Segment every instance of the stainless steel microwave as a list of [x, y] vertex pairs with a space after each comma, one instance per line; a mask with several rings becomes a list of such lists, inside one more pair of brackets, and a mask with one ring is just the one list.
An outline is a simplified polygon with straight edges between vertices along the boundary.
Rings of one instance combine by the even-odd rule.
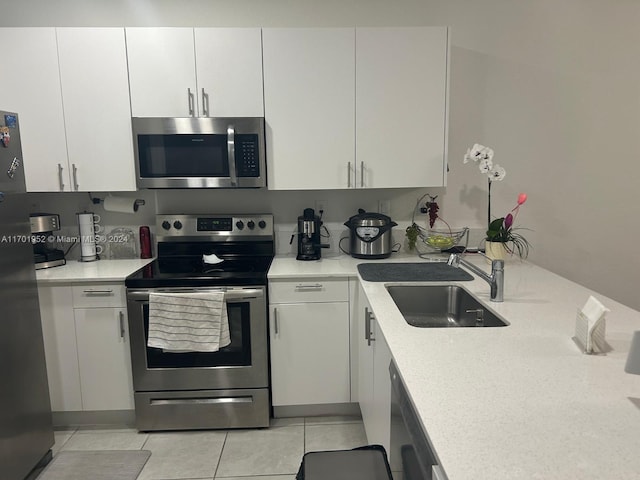
[[151, 118], [133, 117], [132, 121], [137, 188], [257, 188], [266, 186], [265, 133], [264, 117], [224, 117]]

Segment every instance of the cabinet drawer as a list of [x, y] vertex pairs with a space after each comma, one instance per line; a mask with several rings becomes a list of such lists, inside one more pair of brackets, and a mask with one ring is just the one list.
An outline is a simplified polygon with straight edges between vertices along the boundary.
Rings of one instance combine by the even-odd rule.
[[73, 293], [73, 308], [115, 307], [126, 307], [126, 298], [125, 289], [123, 284], [93, 284], [89, 283], [84, 285], [76, 285], [72, 287]]
[[269, 280], [269, 287], [270, 303], [331, 302], [337, 302], [348, 301], [349, 297], [347, 279], [330, 279], [329, 278], [307, 278], [295, 280]]

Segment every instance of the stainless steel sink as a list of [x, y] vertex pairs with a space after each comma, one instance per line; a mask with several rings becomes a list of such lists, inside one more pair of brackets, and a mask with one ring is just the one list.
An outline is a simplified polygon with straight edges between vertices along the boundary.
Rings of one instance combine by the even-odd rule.
[[507, 326], [508, 322], [500, 318], [462, 287], [455, 285], [402, 285], [400, 286], [388, 286], [387, 289], [408, 324], [416, 327], [425, 328], [467, 327], [498, 327]]

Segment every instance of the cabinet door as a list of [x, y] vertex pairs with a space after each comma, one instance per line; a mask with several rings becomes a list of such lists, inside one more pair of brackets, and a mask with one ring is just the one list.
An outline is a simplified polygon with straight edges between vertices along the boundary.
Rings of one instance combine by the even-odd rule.
[[447, 29], [443, 27], [411, 27], [407, 28], [356, 28], [356, 138], [357, 166], [364, 169], [357, 174], [358, 187], [375, 188], [445, 186], [446, 163], [447, 77]]
[[389, 367], [391, 360], [391, 353], [382, 333], [378, 330], [375, 340], [373, 366], [373, 389], [372, 406], [373, 416], [371, 417], [370, 426], [367, 431], [367, 439], [371, 443], [384, 445], [386, 451], [390, 451], [390, 427], [391, 405], [391, 385], [389, 371]]
[[2, 61], [2, 73], [0, 77], [0, 108], [18, 113], [19, 117], [27, 192], [70, 191], [70, 186], [66, 144], [55, 32], [55, 28], [0, 28], [0, 42], [3, 46]]
[[358, 328], [356, 333], [358, 340], [358, 400], [368, 440], [370, 440], [371, 434], [371, 427], [374, 416], [374, 402], [373, 398], [374, 392], [374, 361], [375, 329], [376, 325], [364, 293], [360, 288], [358, 298]]
[[38, 290], [48, 379], [52, 410], [56, 412], [69, 411], [82, 411], [82, 402], [78, 361], [72, 292], [71, 287], [41, 287]]
[[132, 191], [136, 190], [131, 124], [131, 116], [124, 29], [118, 28], [58, 28], [57, 35], [61, 79], [69, 161], [71, 165], [74, 190], [89, 191]]
[[358, 330], [356, 334], [358, 338], [358, 399], [368, 442], [374, 444], [382, 444], [389, 452], [390, 434], [391, 388], [389, 373], [389, 365], [391, 361], [391, 353], [372, 313], [363, 290], [359, 288], [357, 298], [357, 303], [359, 311]]
[[132, 117], [186, 117], [197, 115], [195, 62], [193, 28], [182, 28], [164, 27], [162, 28], [126, 28], [126, 34]]
[[290, 29], [263, 29], [263, 53], [266, 132], [269, 188], [277, 190], [302, 189], [333, 189], [350, 188], [349, 180], [353, 181], [352, 169], [355, 156], [355, 93], [354, 28], [296, 28]]
[[79, 370], [84, 410], [92, 411], [101, 410], [125, 410], [134, 408], [129, 342], [127, 327], [126, 308], [82, 308], [74, 310], [78, 351]]
[[264, 117], [262, 70], [262, 41], [260, 28], [194, 28], [199, 116], [246, 117]]
[[346, 403], [350, 401], [349, 357], [349, 309], [347, 301], [334, 303], [292, 304], [276, 304], [271, 307], [270, 319], [272, 391], [273, 406], [339, 403]]

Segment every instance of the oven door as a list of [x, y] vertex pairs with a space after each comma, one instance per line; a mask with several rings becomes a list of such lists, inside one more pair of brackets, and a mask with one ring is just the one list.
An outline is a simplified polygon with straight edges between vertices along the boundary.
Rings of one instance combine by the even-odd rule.
[[[129, 289], [127, 295], [131, 355], [134, 388], [135, 392], [154, 391], [204, 390], [255, 388], [268, 388], [267, 317], [265, 287], [228, 287]], [[160, 349], [147, 346], [149, 318], [149, 293], [154, 292], [176, 293], [181, 292], [203, 292], [224, 290], [228, 314], [231, 343], [216, 352], [167, 352]]]
[[142, 188], [216, 188], [265, 187], [264, 126], [264, 118], [190, 118], [133, 118], [134, 149], [137, 179], [137, 187]]

